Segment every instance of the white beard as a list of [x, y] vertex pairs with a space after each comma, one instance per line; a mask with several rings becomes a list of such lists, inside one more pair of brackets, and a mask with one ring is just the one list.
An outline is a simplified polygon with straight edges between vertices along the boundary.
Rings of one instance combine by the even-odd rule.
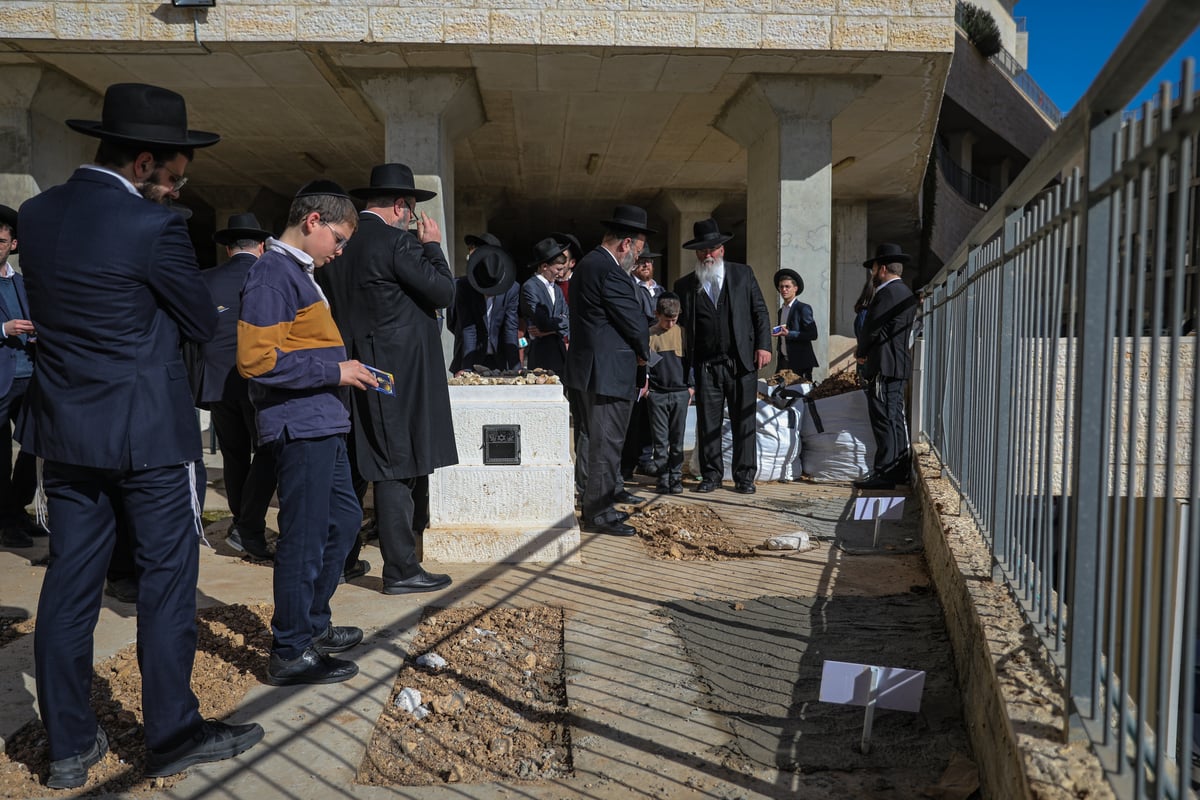
[[700, 283], [701, 287], [707, 286], [718, 272], [724, 273], [724, 263], [723, 259], [710, 258], [698, 263], [695, 273]]
[[631, 274], [636, 262], [636, 255], [633, 250], [628, 250], [622, 257], [619, 262], [620, 266], [627, 275]]

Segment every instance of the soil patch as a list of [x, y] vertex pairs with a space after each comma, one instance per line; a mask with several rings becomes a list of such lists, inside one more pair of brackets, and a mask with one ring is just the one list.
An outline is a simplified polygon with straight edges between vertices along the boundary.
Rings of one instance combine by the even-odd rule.
[[[745, 760], [765, 766], [801, 772], [832, 770], [900, 770], [917, 786], [935, 783], [948, 765], [953, 752], [969, 752], [949, 638], [936, 600], [926, 592], [916, 596], [801, 598], [766, 597], [742, 601], [674, 601], [665, 607], [710, 693], [710, 708], [726, 717], [736, 738], [725, 761], [736, 769]], [[828, 660], [925, 670], [927, 674], [920, 713], [883, 710], [876, 712], [870, 754], [859, 752], [864, 708], [818, 702], [824, 661]]]
[[723, 522], [717, 514], [708, 507], [666, 503], [660, 503], [640, 510], [629, 518], [627, 523], [635, 528], [651, 557], [658, 560], [715, 561], [751, 557], [755, 555], [753, 548], [743, 543]]
[[0, 648], [34, 631], [35, 622], [33, 618], [23, 615], [21, 616], [0, 616]]
[[[550, 779], [572, 775], [563, 668], [563, 610], [539, 606], [520, 609], [486, 609], [479, 607], [430, 610], [421, 625], [374, 732], [358, 774], [358, 783], [383, 785], [420, 785]], [[443, 667], [418, 665], [418, 657], [436, 654], [447, 662]], [[415, 699], [409, 689], [420, 693], [420, 706], [415, 714], [404, 706], [405, 697]]]
[[[191, 685], [200, 702], [200, 715], [205, 718], [224, 718], [235, 710], [249, 688], [263, 679], [271, 640], [269, 622], [273, 607], [232, 605], [203, 609], [197, 615], [199, 640]], [[88, 783], [80, 789], [54, 793], [59, 796], [120, 792], [144, 793], [175, 785], [182, 776], [159, 779], [143, 779], [145, 752], [141, 705], [141, 678], [134, 645], [130, 645], [95, 666], [90, 704], [110, 741], [110, 753], [90, 770]], [[0, 760], [0, 798], [39, 798], [48, 794], [43, 782], [50, 766], [45, 731], [40, 721], [30, 722], [11, 737]]]

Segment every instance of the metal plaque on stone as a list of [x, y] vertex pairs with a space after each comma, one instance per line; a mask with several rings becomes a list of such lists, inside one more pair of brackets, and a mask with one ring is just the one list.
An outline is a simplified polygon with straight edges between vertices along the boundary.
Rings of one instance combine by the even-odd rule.
[[503, 425], [483, 425], [483, 465], [519, 465], [521, 461], [520, 425], [513, 424]]

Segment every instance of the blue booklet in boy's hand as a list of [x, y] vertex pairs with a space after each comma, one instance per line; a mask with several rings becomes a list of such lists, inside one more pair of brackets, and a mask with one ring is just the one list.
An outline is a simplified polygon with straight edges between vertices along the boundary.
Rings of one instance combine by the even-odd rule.
[[378, 385], [374, 387], [376, 391], [388, 395], [394, 396], [395, 394], [393, 374], [365, 364], [363, 366], [376, 378]]

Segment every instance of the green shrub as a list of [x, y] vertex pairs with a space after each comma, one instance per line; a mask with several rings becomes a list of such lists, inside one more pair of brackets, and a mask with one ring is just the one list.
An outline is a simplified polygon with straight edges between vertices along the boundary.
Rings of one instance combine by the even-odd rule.
[[1000, 29], [991, 13], [970, 3], [963, 2], [961, 6], [961, 23], [967, 37], [982, 55], [987, 58], [999, 53], [1002, 48]]

